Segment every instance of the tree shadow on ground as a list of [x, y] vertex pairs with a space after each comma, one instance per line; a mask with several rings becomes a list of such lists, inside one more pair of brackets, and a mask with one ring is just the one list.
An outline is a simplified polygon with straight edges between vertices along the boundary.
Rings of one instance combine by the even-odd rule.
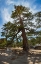
[[[22, 51], [18, 50], [14, 50], [14, 52], [13, 50], [11, 54], [11, 52], [1, 51], [0, 52], [0, 64], [41, 64], [41, 52], [33, 51], [29, 52], [25, 52], [21, 50]], [[11, 55], [11, 56], [10, 57], [10, 55]]]
[[[15, 64], [17, 64], [17, 62], [20, 64], [41, 64], [41, 52], [37, 52], [36, 50], [35, 51], [34, 50], [30, 52], [18, 51], [16, 49], [15, 52], [19, 56], [18, 59], [14, 62]], [[19, 52], [19, 54], [17, 52]], [[16, 61], [18, 61], [16, 62]]]
[[4, 50], [0, 50], [0, 64], [12, 64], [12, 61], [11, 61], [9, 52], [8, 52]]
[[32, 63], [30, 64], [41, 64], [41, 52], [33, 51], [32, 51], [28, 53], [27, 59], [29, 63], [28, 62], [28, 64]]

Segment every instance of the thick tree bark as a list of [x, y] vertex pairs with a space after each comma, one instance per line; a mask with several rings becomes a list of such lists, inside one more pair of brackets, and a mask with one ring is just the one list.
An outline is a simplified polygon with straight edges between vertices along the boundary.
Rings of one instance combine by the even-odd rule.
[[22, 27], [21, 31], [22, 29], [22, 31], [23, 43], [23, 49], [24, 51], [28, 51], [29, 48], [27, 39], [24, 27], [22, 19], [20, 17], [20, 23]]
[[22, 31], [23, 43], [23, 49], [24, 51], [28, 51], [29, 48], [27, 39], [25, 31], [25, 29], [22, 30]]

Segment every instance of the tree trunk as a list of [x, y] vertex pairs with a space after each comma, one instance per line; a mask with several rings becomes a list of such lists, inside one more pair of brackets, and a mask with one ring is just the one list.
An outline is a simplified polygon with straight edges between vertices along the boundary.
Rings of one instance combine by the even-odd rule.
[[22, 19], [20, 17], [20, 23], [22, 27], [22, 31], [23, 43], [23, 49], [24, 51], [28, 51], [29, 48], [26, 35], [23, 23]]
[[25, 29], [22, 30], [22, 31], [23, 43], [23, 49], [24, 51], [28, 51], [29, 47], [28, 48], [28, 43], [25, 31]]

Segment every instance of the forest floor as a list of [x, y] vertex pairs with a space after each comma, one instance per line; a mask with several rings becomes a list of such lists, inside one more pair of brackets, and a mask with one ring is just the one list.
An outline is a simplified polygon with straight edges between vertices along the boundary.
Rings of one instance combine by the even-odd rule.
[[41, 64], [41, 50], [38, 50], [30, 49], [28, 53], [27, 52], [23, 52], [22, 48], [10, 48], [9, 50], [3, 49], [4, 50], [0, 49], [0, 64]]

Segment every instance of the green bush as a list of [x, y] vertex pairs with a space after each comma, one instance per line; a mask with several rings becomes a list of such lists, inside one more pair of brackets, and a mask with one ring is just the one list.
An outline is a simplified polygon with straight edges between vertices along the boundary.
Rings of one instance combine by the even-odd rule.
[[5, 39], [4, 42], [3, 41], [0, 45], [0, 48], [5, 48], [7, 43]]
[[23, 43], [21, 42], [19, 42], [15, 45], [17, 45], [17, 47], [22, 47]]
[[16, 42], [18, 43], [14, 42], [12, 45], [12, 47], [22, 47], [22, 42]]

